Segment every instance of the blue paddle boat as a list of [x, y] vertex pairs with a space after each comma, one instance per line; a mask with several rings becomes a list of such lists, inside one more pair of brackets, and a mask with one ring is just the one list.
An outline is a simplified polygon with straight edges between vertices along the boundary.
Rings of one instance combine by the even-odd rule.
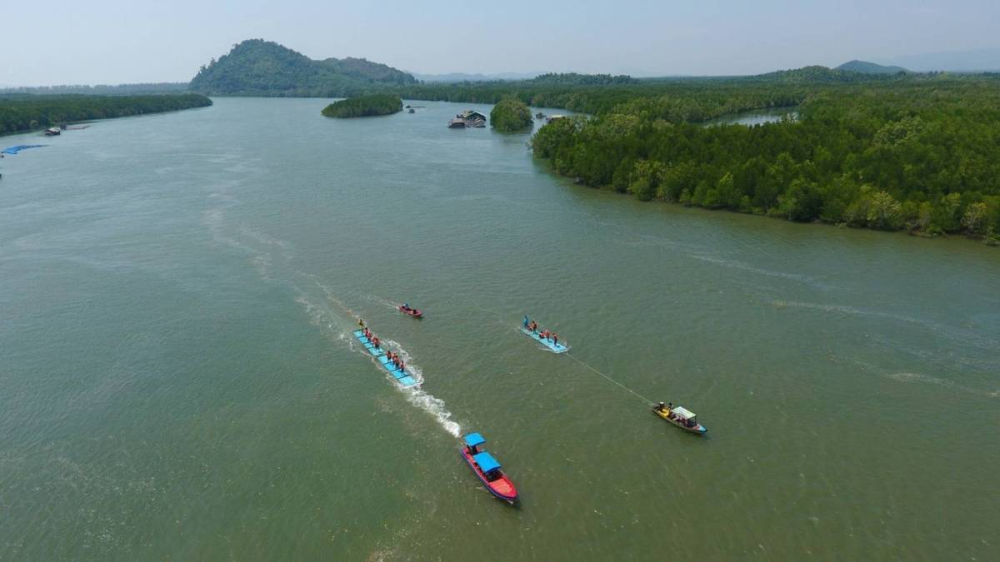
[[405, 370], [401, 370], [394, 365], [389, 359], [384, 348], [379, 344], [378, 346], [364, 334], [364, 330], [355, 330], [353, 334], [364, 346], [367, 351], [374, 357], [385, 370], [389, 372], [400, 385], [404, 387], [414, 387], [419, 386], [418, 381], [411, 376]]

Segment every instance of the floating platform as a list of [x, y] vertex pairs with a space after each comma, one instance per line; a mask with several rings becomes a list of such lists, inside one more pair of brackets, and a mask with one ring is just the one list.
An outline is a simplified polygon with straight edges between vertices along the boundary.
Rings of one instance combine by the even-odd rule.
[[418, 381], [404, 371], [402, 371], [392, 365], [385, 353], [384, 349], [376, 349], [372, 343], [364, 334], [364, 330], [355, 330], [353, 334], [364, 346], [369, 353], [378, 360], [379, 364], [392, 375], [401, 386], [406, 387], [414, 387], [419, 386]]
[[15, 155], [19, 152], [23, 150], [34, 148], [43, 147], [47, 145], [16, 145], [0, 150], [0, 154], [6, 154]]
[[562, 343], [556, 344], [552, 340], [541, 337], [539, 333], [531, 331], [521, 326], [520, 331], [524, 334], [547, 348], [554, 353], [563, 353], [568, 351], [570, 348]]

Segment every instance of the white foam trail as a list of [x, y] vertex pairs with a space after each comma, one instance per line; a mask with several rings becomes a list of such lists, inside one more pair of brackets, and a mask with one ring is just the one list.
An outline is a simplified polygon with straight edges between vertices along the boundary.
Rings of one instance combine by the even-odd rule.
[[[299, 294], [294, 300], [303, 307], [311, 323], [333, 342], [345, 342], [350, 350], [368, 357], [394, 386], [405, 395], [409, 403], [427, 412], [452, 436], [459, 437], [461, 430], [460, 424], [452, 420], [452, 415], [445, 406], [444, 401], [417, 387], [404, 388], [395, 381], [362, 346], [357, 345], [351, 330], [345, 331], [343, 327], [344, 314], [353, 321], [359, 316], [339, 299], [332, 289], [314, 275], [291, 269], [291, 279], [286, 275], [280, 276]], [[288, 264], [293, 251], [291, 245], [259, 231], [242, 226], [235, 235], [228, 232], [224, 207], [208, 210], [203, 216], [203, 222], [217, 243], [224, 244], [246, 253], [260, 276], [265, 280], [274, 281], [273, 252], [277, 249], [281, 264]], [[422, 369], [412, 363], [412, 355], [397, 342], [390, 340], [384, 340], [389, 346], [393, 347], [407, 365], [407, 369], [418, 383], [424, 383]], [[322, 291], [323, 297], [312, 295], [296, 283], [296, 277], [310, 280]], [[395, 308], [395, 304], [379, 297], [369, 296], [370, 300]]]
[[413, 377], [421, 383], [423, 382], [422, 370], [416, 365], [412, 363], [412, 356], [396, 341], [390, 339], [386, 339], [383, 341], [397, 353], [398, 353], [405, 364], [408, 371], [415, 376]]
[[1000, 390], [994, 391], [977, 390], [957, 383], [953, 381], [925, 374], [909, 372], [890, 372], [870, 364], [862, 361], [854, 360], [853, 362], [858, 365], [864, 370], [897, 382], [906, 383], [918, 383], [929, 384], [982, 397], [991, 398], [1000, 398]]
[[369, 300], [377, 303], [388, 308], [395, 310], [397, 309], [398, 303], [393, 302], [389, 300], [376, 295], [368, 295], [365, 297]]
[[410, 403], [430, 413], [441, 426], [451, 435], [456, 438], [461, 435], [461, 426], [456, 422], [451, 419], [452, 415], [445, 407], [444, 401], [420, 389], [413, 389], [405, 391], [408, 393], [407, 399]]
[[876, 317], [919, 326], [923, 327], [962, 344], [992, 350], [1000, 346], [1000, 341], [968, 329], [953, 327], [928, 320], [872, 310], [857, 308], [852, 306], [776, 300], [772, 301], [772, 305], [778, 307], [791, 307], [860, 316]]
[[[428, 413], [452, 436], [459, 437], [461, 433], [461, 426], [452, 419], [452, 413], [447, 410], [444, 401], [432, 395], [419, 387], [401, 387], [362, 346], [355, 346], [353, 333], [338, 331], [337, 338], [340, 342], [346, 340], [351, 350], [364, 355], [370, 359], [393, 385], [398, 390], [405, 394], [408, 402]], [[332, 330], [334, 326], [324, 315], [334, 313], [326, 306], [318, 306], [312, 303], [303, 292], [297, 300], [305, 307], [307, 312], [313, 320], [313, 324], [321, 328], [325, 327]], [[407, 370], [420, 385], [424, 382], [422, 369], [412, 363], [412, 355], [396, 341], [383, 338], [383, 342], [400, 356], [406, 365]], [[328, 301], [334, 303], [353, 318], [355, 314], [335, 296], [329, 288], [317, 280], [313, 279]]]
[[778, 271], [761, 268], [741, 261], [714, 257], [706, 255], [692, 254], [693, 258], [709, 263], [722, 266], [767, 276], [780, 278], [795, 281], [814, 286], [821, 289], [827, 290], [840, 288], [820, 281], [812, 277], [805, 275]]

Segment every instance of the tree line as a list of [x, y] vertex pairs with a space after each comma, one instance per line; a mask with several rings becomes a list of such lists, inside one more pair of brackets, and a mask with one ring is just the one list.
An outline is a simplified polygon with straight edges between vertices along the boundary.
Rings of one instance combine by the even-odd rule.
[[792, 98], [802, 96], [797, 118], [750, 127], [739, 125], [705, 127], [698, 123], [720, 108], [746, 106], [767, 98], [771, 87], [731, 90], [706, 83], [656, 97], [637, 97], [594, 115], [553, 122], [540, 130], [531, 142], [536, 156], [549, 160], [556, 171], [587, 185], [629, 193], [642, 200], [659, 199], [688, 205], [781, 217], [795, 221], [818, 221], [887, 230], [906, 229], [926, 234], [965, 233], [996, 243], [1000, 234], [1000, 82], [993, 76], [885, 79], [857, 83], [781, 85]]
[[55, 126], [65, 123], [130, 116], [208, 106], [212, 104], [210, 98], [197, 94], [118, 96], [56, 95], [37, 96], [21, 94], [0, 96], [0, 135], [28, 131]]

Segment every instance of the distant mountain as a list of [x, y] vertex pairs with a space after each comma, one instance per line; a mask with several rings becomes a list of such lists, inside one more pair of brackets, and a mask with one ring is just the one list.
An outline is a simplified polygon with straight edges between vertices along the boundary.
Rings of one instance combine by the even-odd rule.
[[429, 83], [447, 83], [470, 82], [482, 82], [506, 80], [515, 81], [533, 79], [542, 72], [520, 73], [511, 73], [484, 74], [476, 73], [472, 74], [466, 73], [426, 74], [412, 73], [417, 80]]
[[853, 60], [836, 67], [834, 70], [862, 73], [863, 74], [897, 74], [901, 72], [908, 72], [905, 68], [898, 66], [887, 66], [865, 61]]
[[190, 84], [190, 90], [210, 95], [246, 95], [253, 96], [328, 97], [353, 96], [381, 89], [388, 85], [405, 85], [417, 83], [412, 75], [386, 65], [356, 58], [313, 60], [302, 54], [276, 43], [252, 38], [235, 45], [230, 52], [202, 67]]
[[748, 77], [745, 79], [752, 80], [785, 83], [846, 83], [886, 79], [895, 76], [886, 74], [868, 74], [846, 70], [832, 69], [822, 66], [809, 66], [798, 69], [785, 70]]
[[947, 71], [952, 72], [973, 72], [996, 71], [1000, 70], [1000, 48], [965, 51], [929, 53], [896, 57], [885, 62], [900, 65], [917, 72]]

